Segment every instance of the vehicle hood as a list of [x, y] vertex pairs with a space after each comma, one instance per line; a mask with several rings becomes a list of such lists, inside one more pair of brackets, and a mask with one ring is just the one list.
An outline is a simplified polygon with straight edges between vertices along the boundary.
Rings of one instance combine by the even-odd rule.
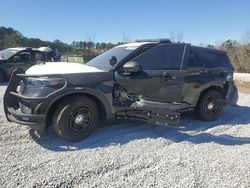
[[99, 72], [103, 72], [105, 71], [90, 66], [77, 63], [61, 62], [48, 62], [50, 63], [45, 63], [37, 65], [35, 65], [26, 70], [25, 74], [36, 75], [46, 75], [59, 74], [63, 74], [82, 73]]

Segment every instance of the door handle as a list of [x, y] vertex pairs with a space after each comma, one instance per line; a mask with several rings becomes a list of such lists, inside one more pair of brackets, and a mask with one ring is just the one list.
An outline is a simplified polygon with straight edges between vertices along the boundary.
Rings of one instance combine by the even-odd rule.
[[200, 72], [202, 74], [207, 74], [208, 73], [208, 69], [201, 69]]
[[165, 82], [166, 81], [176, 80], [176, 77], [174, 76], [169, 75], [166, 73], [164, 73], [163, 77]]

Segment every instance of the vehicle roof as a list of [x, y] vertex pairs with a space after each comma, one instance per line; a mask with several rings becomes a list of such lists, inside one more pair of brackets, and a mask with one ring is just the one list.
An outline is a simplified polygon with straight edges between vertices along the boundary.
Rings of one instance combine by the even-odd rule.
[[7, 48], [7, 49], [15, 51], [31, 50], [35, 51], [48, 52], [52, 51], [53, 50], [49, 47], [41, 47], [37, 48], [25, 47], [15, 47], [13, 48]]
[[198, 46], [194, 46], [188, 43], [184, 43], [176, 42], [178, 43], [173, 43], [168, 39], [144, 39], [142, 40], [136, 40], [135, 42], [124, 44], [117, 46], [118, 47], [132, 47], [136, 48], [146, 44], [162, 44], [167, 43], [172, 44], [176, 44], [191, 45], [191, 48], [194, 48], [199, 49], [203, 51], [209, 52], [216, 53], [226, 54], [226, 52], [222, 50], [216, 49], [205, 47]]
[[135, 42], [131, 43], [124, 44], [117, 46], [118, 47], [139, 47], [143, 45], [148, 44], [157, 43], [155, 42]]
[[117, 46], [118, 47], [132, 47], [136, 48], [147, 44], [157, 44], [166, 43], [170, 43], [172, 42], [168, 39], [162, 38], [164, 39], [145, 39], [135, 40], [135, 42], [124, 44]]
[[49, 47], [40, 47], [38, 48], [34, 48], [35, 50], [47, 52], [51, 52], [53, 50]]
[[8, 48], [9, 50], [18, 51], [26, 50], [28, 48], [26, 47], [15, 47], [13, 48]]

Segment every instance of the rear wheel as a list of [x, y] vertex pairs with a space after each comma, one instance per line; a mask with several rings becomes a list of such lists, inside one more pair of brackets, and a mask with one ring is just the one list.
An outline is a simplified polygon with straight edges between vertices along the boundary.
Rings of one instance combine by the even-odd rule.
[[72, 97], [68, 99], [67, 99], [60, 104], [55, 113], [53, 126], [54, 126], [55, 131], [59, 137], [69, 141], [77, 141], [82, 140], [82, 139], [87, 137], [97, 126], [99, 114], [99, 110], [97, 104], [92, 100], [86, 97], [78, 97], [72, 98]]
[[221, 93], [215, 90], [211, 90], [202, 95], [196, 107], [195, 112], [199, 119], [206, 121], [212, 121], [217, 119], [223, 109], [223, 105], [221, 101], [222, 97]]

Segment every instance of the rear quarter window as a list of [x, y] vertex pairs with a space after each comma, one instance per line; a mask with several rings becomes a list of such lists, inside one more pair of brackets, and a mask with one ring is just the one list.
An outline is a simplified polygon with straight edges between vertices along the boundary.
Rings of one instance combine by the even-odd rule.
[[210, 68], [214, 68], [221, 67], [228, 68], [232, 69], [232, 67], [229, 59], [227, 55], [223, 53], [206, 52], [202, 52], [205, 64], [206, 67]]

